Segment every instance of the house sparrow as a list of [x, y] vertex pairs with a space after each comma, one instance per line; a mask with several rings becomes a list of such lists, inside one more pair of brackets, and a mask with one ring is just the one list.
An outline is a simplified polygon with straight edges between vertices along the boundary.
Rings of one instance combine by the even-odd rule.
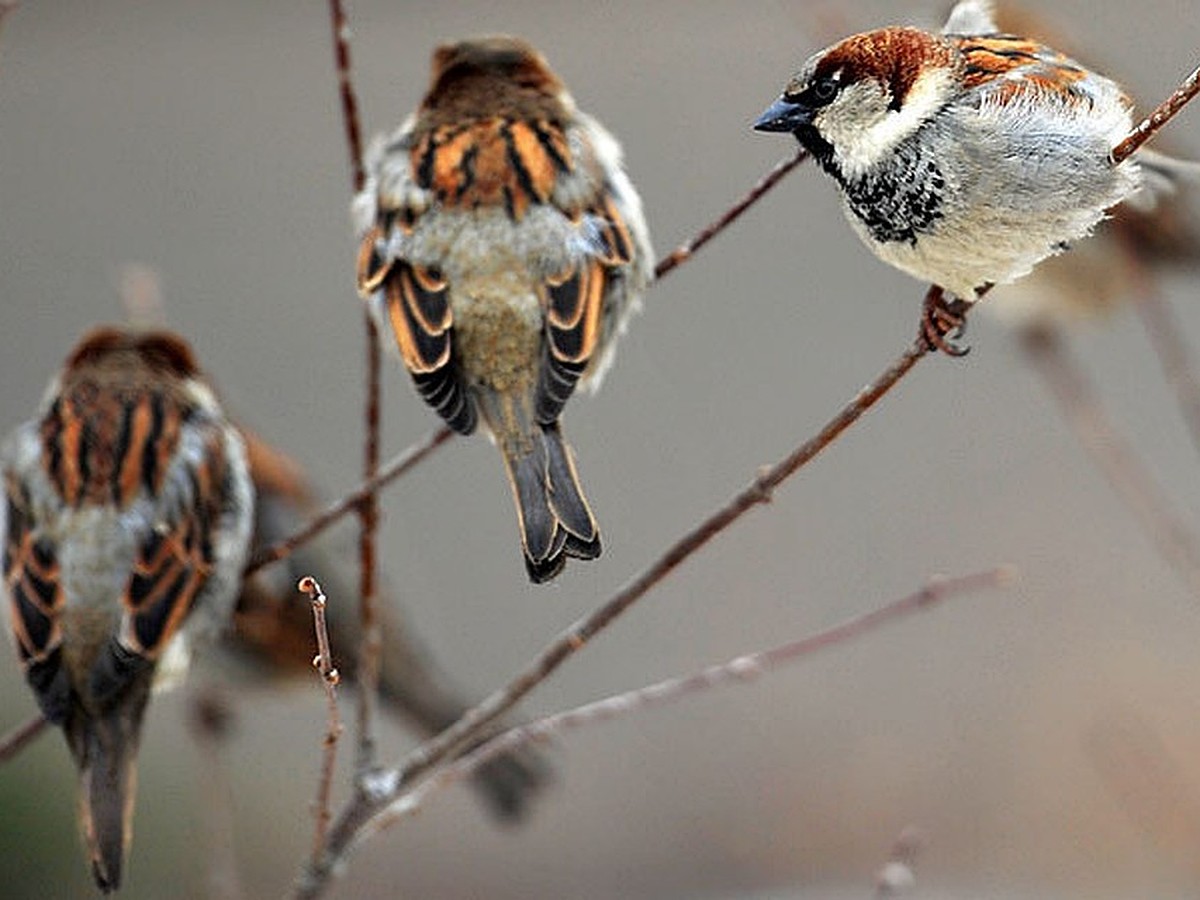
[[[302, 575], [314, 575], [330, 598], [325, 611], [333, 658], [343, 681], [354, 680], [361, 632], [353, 565], [358, 554], [345, 542], [327, 536], [301, 546], [286, 559], [246, 578], [234, 611], [233, 625], [221, 644], [220, 668], [240, 685], [271, 680], [312, 684], [312, 658], [316, 651], [311, 604], [295, 588]], [[376, 607], [382, 642], [379, 694], [385, 708], [412, 722], [423, 735], [435, 735], [459, 719], [469, 706], [408, 626], [395, 599], [383, 585]], [[269, 546], [295, 532], [320, 509], [314, 489], [297, 463], [246, 428], [242, 429], [256, 497], [253, 549]], [[535, 747], [527, 745], [494, 760], [479, 770], [473, 783], [498, 819], [514, 822], [527, 812], [532, 796], [552, 778], [550, 762]]]
[[907, 27], [890, 27], [853, 36], [811, 57], [754, 125], [758, 131], [791, 132], [839, 184], [847, 216], [858, 236], [884, 261], [936, 286], [928, 295], [922, 331], [930, 345], [955, 353], [966, 352], [945, 340], [972, 302], [992, 285], [1010, 282], [1030, 272], [1037, 263], [1089, 233], [1111, 207], [1134, 196], [1149, 181], [1145, 171], [1172, 165], [1146, 150], [1114, 166], [1109, 152], [1133, 130], [1129, 101], [1116, 84], [1042, 44], [998, 32], [988, 2], [964, 0], [954, 7], [941, 35]]
[[28, 682], [46, 719], [62, 728], [80, 775], [79, 816], [96, 883], [105, 894], [118, 888], [131, 831], [139, 737], [152, 685], [183, 673], [193, 641], [223, 624], [230, 614], [248, 544], [253, 504], [243, 445], [199, 371], [189, 346], [175, 334], [98, 328], [81, 339], [50, 386], [36, 419], [19, 427], [5, 445], [2, 454], [6, 500], [3, 519], [4, 572], [17, 651]]
[[616, 338], [651, 277], [652, 253], [639, 198], [623, 170], [619, 145], [594, 119], [579, 111], [565, 87], [534, 47], [514, 37], [492, 36], [440, 47], [433, 53], [431, 86], [416, 112], [389, 138], [377, 141], [366, 160], [367, 182], [354, 203], [361, 241], [357, 272], [359, 289], [384, 333], [389, 333], [421, 396], [459, 433], [472, 433], [480, 418], [502, 453], [517, 508], [526, 567], [533, 582], [545, 582], [560, 572], [567, 557], [594, 559], [601, 553], [599, 530], [578, 480], [573, 456], [560, 430], [559, 416], [578, 382], [596, 385], [611, 360]]

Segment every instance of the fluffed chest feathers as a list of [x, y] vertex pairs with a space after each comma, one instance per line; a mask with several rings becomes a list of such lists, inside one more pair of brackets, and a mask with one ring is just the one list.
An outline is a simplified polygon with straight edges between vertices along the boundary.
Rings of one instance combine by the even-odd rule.
[[823, 154], [818, 157], [823, 167], [839, 184], [846, 209], [878, 243], [902, 243], [915, 246], [919, 236], [934, 229], [938, 221], [945, 217], [947, 204], [947, 180], [936, 156], [922, 149], [919, 133], [899, 144], [887, 162], [873, 167], [865, 173], [849, 176], [842, 170], [835, 154]]

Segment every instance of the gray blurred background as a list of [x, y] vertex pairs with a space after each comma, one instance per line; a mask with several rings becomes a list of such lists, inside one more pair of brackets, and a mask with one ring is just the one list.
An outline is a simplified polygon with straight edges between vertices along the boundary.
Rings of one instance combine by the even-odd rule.
[[[894, 837], [912, 823], [928, 838], [919, 871], [922, 897], [1195, 897], [1200, 890], [1200, 604], [1165, 565], [1082, 453], [1005, 328], [977, 314], [967, 360], [927, 359], [880, 408], [763, 507], [715, 541], [530, 698], [527, 713], [553, 711], [807, 633], [914, 589], [931, 575], [1015, 563], [1022, 577], [1012, 590], [975, 595], [758, 682], [569, 736], [556, 751], [562, 777], [525, 828], [497, 831], [461, 787], [361, 849], [333, 896], [471, 898], [865, 897]], [[233, 410], [296, 456], [331, 495], [359, 479], [362, 321], [354, 290], [348, 171], [323, 2], [25, 1], [0, 34], [0, 423], [5, 431], [31, 415], [47, 380], [87, 326], [120, 317], [116, 273], [133, 260], [159, 271], [170, 319], [193, 343]], [[804, 167], [707, 251], [651, 292], [600, 395], [572, 402], [565, 421], [606, 539], [601, 562], [570, 567], [552, 587], [529, 586], [518, 553], [513, 512], [496, 453], [483, 439], [457, 441], [386, 494], [382, 560], [415, 624], [465, 687], [479, 695], [507, 678], [559, 630], [606, 598], [685, 530], [813, 431], [911, 340], [923, 286], [873, 260], [850, 234], [829, 180]], [[581, 104], [621, 137], [661, 254], [689, 235], [792, 149], [786, 140], [751, 133], [747, 126], [808, 54], [840, 33], [894, 22], [935, 23], [943, 10], [924, 3], [412, 3], [360, 0], [351, 4], [355, 73], [366, 132], [392, 128], [420, 99], [434, 43], [488, 30], [520, 33], [542, 48]], [[324, 702], [315, 678], [307, 691], [245, 693], [231, 750], [234, 840], [248, 897], [284, 895], [308, 849]], [[146, 731], [128, 898], [207, 897], [210, 862], [200, 758], [184, 728], [186, 691], [156, 701]], [[74, 777], [60, 736], [50, 733], [0, 771], [0, 893], [7, 897], [88, 896], [91, 888], [74, 829]], [[1187, 522], [1200, 526], [1199, 463], [1135, 315], [1081, 332], [1075, 346]], [[1062, 1], [1047, 12], [1148, 105], [1165, 95], [1197, 61], [1200, 27], [1195, 0]], [[399, 370], [385, 373], [385, 456], [426, 434], [436, 423]], [[0, 729], [25, 720], [35, 709], [6, 641], [0, 651]], [[1197, 281], [1178, 276], [1163, 283], [1189, 339], [1200, 340]], [[1200, 107], [1171, 126], [1175, 146], [1200, 156]], [[386, 722], [384, 759], [398, 758], [412, 738]]]

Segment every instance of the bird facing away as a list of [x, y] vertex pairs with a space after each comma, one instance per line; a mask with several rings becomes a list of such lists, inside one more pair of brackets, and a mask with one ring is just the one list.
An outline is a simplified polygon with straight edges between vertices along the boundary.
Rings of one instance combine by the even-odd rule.
[[1145, 180], [1143, 170], [1159, 165], [1158, 155], [1143, 151], [1115, 164], [1110, 153], [1133, 129], [1129, 101], [1117, 84], [1044, 45], [998, 31], [989, 2], [964, 0], [956, 5], [940, 35], [909, 27], [892, 27], [855, 35], [811, 57], [788, 83], [781, 97], [755, 122], [756, 130], [792, 133], [839, 185], [845, 213], [858, 237], [883, 261], [953, 294], [965, 307], [990, 286], [1010, 282], [1029, 273], [1036, 264], [1089, 234], [1108, 209], [1139, 192]]
[[357, 284], [383, 332], [389, 335], [421, 395], [456, 432], [470, 434], [481, 420], [502, 454], [518, 512], [526, 568], [533, 582], [545, 582], [560, 572], [567, 557], [593, 559], [601, 553], [600, 534], [560, 427], [560, 414], [578, 383], [596, 386], [612, 358], [616, 338], [651, 277], [652, 252], [639, 198], [624, 172], [619, 144], [601, 125], [580, 110], [539, 52], [521, 39], [496, 35], [439, 47], [433, 54], [431, 84], [419, 107], [394, 134], [375, 143], [366, 160], [367, 181], [354, 206], [361, 239]]
[[242, 441], [224, 417], [187, 344], [175, 334], [100, 328], [84, 336], [51, 384], [35, 419], [17, 428], [2, 451], [4, 478], [3, 561], [12, 630], [25, 676], [46, 719], [62, 729], [79, 774], [79, 817], [96, 884], [105, 894], [118, 889], [131, 836], [139, 738], [152, 685], [183, 673], [193, 643], [223, 625], [230, 615], [248, 543], [253, 501]]

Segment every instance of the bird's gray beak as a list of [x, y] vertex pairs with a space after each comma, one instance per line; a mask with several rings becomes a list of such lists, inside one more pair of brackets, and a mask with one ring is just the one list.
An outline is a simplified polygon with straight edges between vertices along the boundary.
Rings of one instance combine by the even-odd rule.
[[781, 97], [767, 108], [753, 124], [753, 129], [762, 132], [794, 132], [797, 128], [811, 123], [812, 111], [806, 106], [788, 101]]

